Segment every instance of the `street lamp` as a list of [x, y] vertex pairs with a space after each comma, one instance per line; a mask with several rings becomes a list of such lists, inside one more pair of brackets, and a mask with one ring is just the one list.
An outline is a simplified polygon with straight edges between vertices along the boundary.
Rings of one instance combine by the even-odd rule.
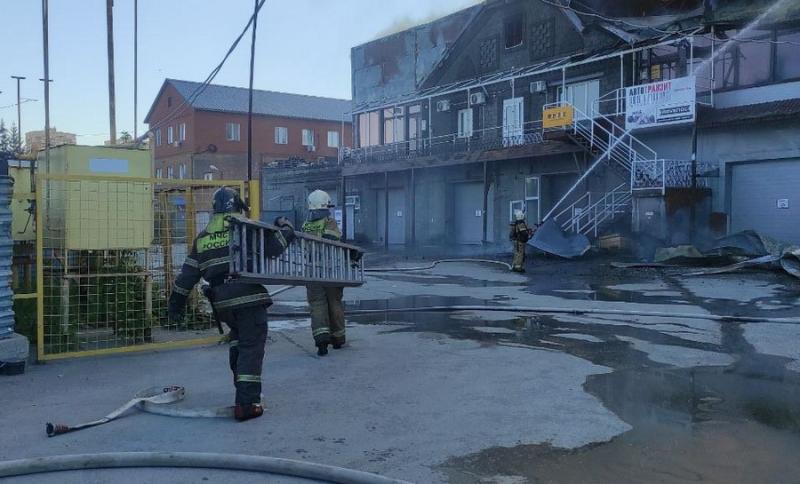
[[21, 108], [20, 85], [20, 81], [26, 79], [26, 77], [20, 76], [11, 76], [11, 78], [16, 80], [17, 88], [17, 112], [18, 118], [17, 122], [18, 136], [18, 149], [22, 150], [21, 149], [22, 145], [22, 138], [21, 115]]

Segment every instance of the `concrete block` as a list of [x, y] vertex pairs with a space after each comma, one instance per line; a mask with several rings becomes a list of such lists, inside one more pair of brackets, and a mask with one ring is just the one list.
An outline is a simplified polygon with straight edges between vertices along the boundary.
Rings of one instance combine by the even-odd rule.
[[29, 342], [27, 337], [13, 332], [10, 338], [0, 339], [0, 366], [4, 363], [18, 363], [27, 361], [29, 354]]

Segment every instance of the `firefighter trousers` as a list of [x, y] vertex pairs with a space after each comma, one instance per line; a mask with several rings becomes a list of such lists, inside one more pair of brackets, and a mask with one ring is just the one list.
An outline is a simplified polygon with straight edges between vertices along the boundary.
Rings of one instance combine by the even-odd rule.
[[343, 302], [343, 287], [307, 286], [307, 297], [310, 309], [312, 333], [316, 346], [330, 344], [341, 345], [345, 343], [345, 322]]
[[230, 327], [229, 362], [233, 375], [236, 392], [235, 402], [237, 405], [256, 404], [261, 402], [261, 394], [262, 388], [261, 379], [266, 340], [268, 331], [267, 310], [265, 306], [253, 306], [227, 310], [220, 314], [221, 319]]
[[525, 267], [525, 257], [526, 243], [519, 241], [513, 241], [514, 247], [512, 265], [512, 270], [517, 271], [524, 271]]

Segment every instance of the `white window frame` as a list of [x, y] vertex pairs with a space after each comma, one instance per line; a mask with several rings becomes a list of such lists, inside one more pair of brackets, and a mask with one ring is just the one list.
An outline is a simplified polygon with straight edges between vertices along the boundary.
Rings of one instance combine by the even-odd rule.
[[339, 148], [339, 132], [337, 131], [330, 131], [330, 129], [327, 133], [327, 144], [329, 148]]
[[225, 133], [227, 141], [232, 141], [236, 142], [241, 141], [241, 125], [238, 123], [228, 122], [225, 126]]
[[186, 163], [179, 165], [179, 179], [185, 179], [186, 177]]
[[525, 213], [526, 205], [525, 200], [514, 200], [509, 202], [509, 221], [511, 222], [515, 221], [514, 214], [515, 210], [521, 210]]
[[566, 84], [566, 91], [563, 86], [559, 86], [557, 90], [557, 98], [562, 102], [566, 102], [572, 105], [578, 112], [575, 113], [575, 120], [587, 119], [589, 117], [596, 116], [600, 94], [600, 79], [590, 79], [588, 80]]
[[174, 170], [172, 166], [171, 166], [167, 168], [167, 178], [169, 179], [173, 179], [174, 175]]
[[174, 143], [174, 127], [172, 126], [168, 126], [167, 131], [167, 141], [170, 146]]
[[282, 145], [288, 145], [288, 127], [275, 127], [274, 132], [274, 136], [275, 144]]
[[155, 140], [156, 146], [161, 146], [162, 144], [162, 135], [161, 128], [157, 128], [155, 131]]
[[162, 168], [157, 168], [155, 172], [155, 178], [162, 178], [163, 173]]
[[474, 123], [473, 120], [473, 108], [467, 108], [458, 111], [458, 138], [470, 138], [473, 134]]
[[520, 97], [517, 97], [503, 100], [503, 138], [504, 146], [512, 146], [524, 144], [524, 131], [525, 127], [524, 114], [524, 98]]
[[314, 146], [314, 133], [312, 129], [303, 129], [302, 132], [302, 145], [305, 146]]
[[[536, 202], [537, 212], [535, 215], [535, 219], [532, 223], [539, 223], [541, 220], [541, 176], [529, 176], [525, 178], [524, 192], [525, 190], [525, 206], [524, 210], [527, 216], [528, 212], [527, 207], [529, 202], [534, 201]], [[529, 195], [528, 190], [528, 185], [530, 180], [536, 180], [537, 191], [535, 196]]]
[[179, 141], [185, 141], [186, 139], [186, 123], [180, 123], [179, 126], [179, 133], [178, 137]]

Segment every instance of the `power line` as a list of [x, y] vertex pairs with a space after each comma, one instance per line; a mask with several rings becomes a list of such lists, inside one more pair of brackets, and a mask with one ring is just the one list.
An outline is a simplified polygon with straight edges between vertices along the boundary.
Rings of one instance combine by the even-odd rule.
[[[538, 0], [542, 3], [559, 8], [569, 10], [579, 15], [594, 17], [610, 22], [625, 25], [639, 29], [650, 30], [660, 33], [670, 35], [679, 34], [682, 32], [677, 30], [671, 31], [660, 29], [656, 27], [631, 22], [617, 18], [605, 16], [598, 13], [588, 12], [576, 9], [570, 5], [565, 5], [549, 0]], [[800, 46], [800, 42], [786, 41], [767, 39], [738, 39], [734, 38], [725, 40], [715, 38], [709, 34], [696, 35], [696, 36], [715, 41], [729, 41], [741, 43], [759, 43]], [[584, 5], [587, 8], [592, 8]]]
[[249, 29], [260, 10], [266, 2], [266, 0], [261, 0], [244, 28], [234, 41], [219, 64], [213, 69], [207, 77], [189, 96], [184, 99], [178, 107], [169, 115], [149, 128], [147, 132], [136, 141], [143, 139], [146, 135], [154, 130], [159, 128], [170, 122], [182, 114], [186, 108], [192, 104], [206, 89], [220, 71], [241, 40]]
[[0, 106], [0, 109], [4, 109], [13, 108], [17, 107], [20, 104], [24, 104], [28, 102], [34, 102], [38, 101], [37, 99], [27, 98], [25, 98], [18, 103], [10, 104], [11, 105]]

